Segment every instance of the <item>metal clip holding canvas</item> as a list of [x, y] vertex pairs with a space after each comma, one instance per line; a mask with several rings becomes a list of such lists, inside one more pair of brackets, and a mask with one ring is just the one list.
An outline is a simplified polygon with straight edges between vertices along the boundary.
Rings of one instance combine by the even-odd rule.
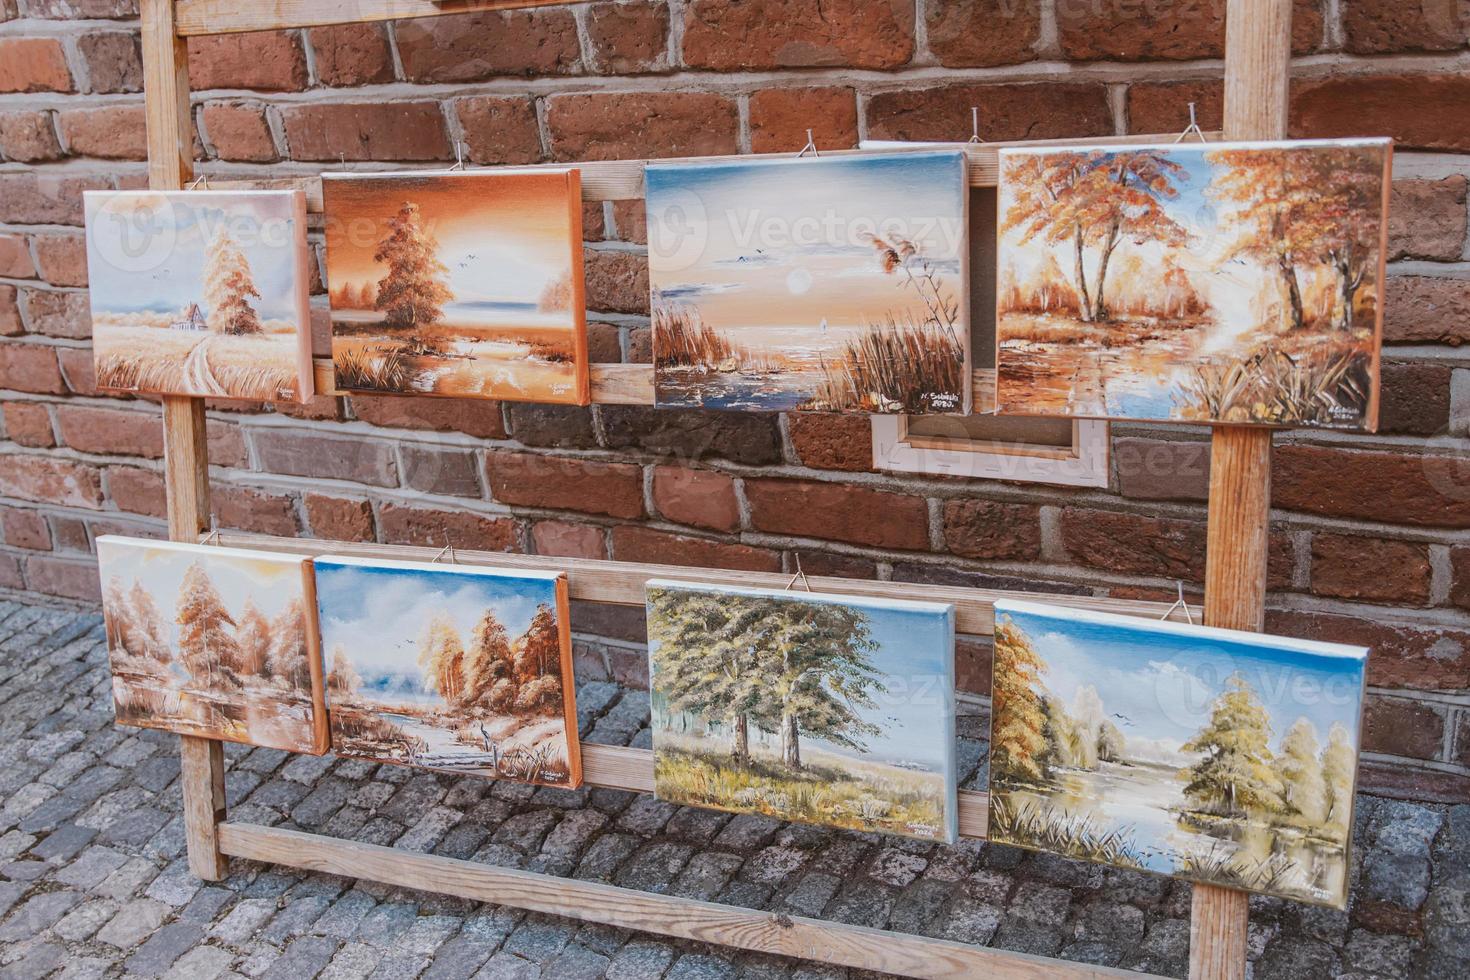
[[978, 106], [971, 106], [972, 120], [972, 134], [967, 143], [978, 144], [984, 143], [979, 134], [979, 129]]
[[1208, 142], [1208, 139], [1197, 122], [1195, 102], [1189, 102], [1188, 106], [1189, 116], [1189, 124], [1173, 142], [1177, 143], [1182, 142], [1192, 134], [1198, 137], [1200, 142]]
[[458, 564], [452, 541], [446, 531], [445, 536], [446, 545], [439, 552], [430, 559], [430, 563], [438, 563], [443, 559], [449, 564]]
[[212, 514], [211, 519], [210, 531], [205, 537], [201, 544], [206, 545], [210, 545], [221, 546], [221, 533], [216, 519]]
[[202, 183], [203, 189], [208, 190], [208, 175], [202, 173], [194, 177], [196, 178], [187, 185], [184, 190], [192, 191], [200, 188]]
[[809, 152], [813, 158], [820, 156], [813, 138], [813, 131], [807, 128], [807, 142], [799, 152], [797, 156], [798, 159], [805, 157]]
[[785, 587], [785, 591], [791, 591], [799, 579], [804, 589], [808, 592], [813, 591], [805, 574], [801, 567], [800, 558], [799, 553], [794, 553], [795, 562], [797, 571]]
[[1186, 602], [1183, 590], [1182, 581], [1176, 582], [1177, 594], [1177, 599], [1165, 612], [1159, 619], [1168, 621], [1176, 609], [1182, 609], [1186, 617], [1187, 623], [1192, 626], [1195, 625], [1192, 616], [1188, 603]]
[[464, 141], [460, 139], [454, 139], [454, 146], [456, 157], [456, 161], [452, 166], [448, 168], [449, 172], [464, 170], [465, 166], [463, 156]]

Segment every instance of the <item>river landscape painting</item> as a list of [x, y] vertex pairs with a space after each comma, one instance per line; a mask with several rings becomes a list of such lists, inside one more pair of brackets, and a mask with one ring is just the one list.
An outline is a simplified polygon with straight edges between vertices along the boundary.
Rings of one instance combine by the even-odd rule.
[[645, 173], [656, 403], [661, 406], [773, 411], [810, 410], [863, 413], [956, 414], [970, 409], [967, 229], [968, 187], [964, 152], [939, 151], [648, 165]]
[[669, 802], [849, 829], [952, 842], [957, 832], [953, 659], [954, 613], [952, 605], [651, 580], [647, 587], [656, 796]]
[[1000, 150], [997, 400], [1000, 413], [1374, 430], [1377, 422], [1391, 140], [1367, 139], [1260, 143], [1178, 143], [1154, 146]]
[[310, 562], [302, 557], [214, 546], [135, 539], [106, 535], [96, 539], [116, 716], [118, 723], [295, 752], [321, 755], [329, 745]]
[[329, 174], [322, 176], [333, 359], [337, 387], [344, 390], [587, 405], [590, 396], [583, 279], [580, 172], [575, 169], [499, 170], [492, 172]]
[[325, 556], [315, 560], [334, 750], [343, 756], [561, 787], [580, 786], [581, 770], [571, 658], [567, 588], [565, 574], [456, 565]]
[[86, 191], [84, 197], [96, 385], [106, 390], [262, 401], [306, 402], [313, 393], [309, 321], [309, 276], [304, 192], [296, 191]]
[[1201, 627], [1022, 602], [1000, 601], [996, 606], [990, 781], [990, 840], [997, 842], [1332, 907], [1346, 907], [1350, 841], [1367, 649]]

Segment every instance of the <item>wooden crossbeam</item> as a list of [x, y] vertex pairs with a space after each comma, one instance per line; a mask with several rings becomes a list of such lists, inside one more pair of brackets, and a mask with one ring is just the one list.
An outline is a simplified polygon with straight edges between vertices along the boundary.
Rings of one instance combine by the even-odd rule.
[[437, 16], [478, 11], [573, 5], [580, 0], [176, 0], [178, 31], [181, 36], [192, 36], [307, 27]]

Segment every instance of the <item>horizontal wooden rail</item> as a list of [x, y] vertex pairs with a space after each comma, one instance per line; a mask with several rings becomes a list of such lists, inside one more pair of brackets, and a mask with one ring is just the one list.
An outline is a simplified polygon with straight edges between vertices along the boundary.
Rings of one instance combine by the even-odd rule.
[[181, 36], [190, 36], [283, 29], [436, 16], [477, 11], [550, 6], [569, 6], [586, 0], [175, 0], [177, 32]]

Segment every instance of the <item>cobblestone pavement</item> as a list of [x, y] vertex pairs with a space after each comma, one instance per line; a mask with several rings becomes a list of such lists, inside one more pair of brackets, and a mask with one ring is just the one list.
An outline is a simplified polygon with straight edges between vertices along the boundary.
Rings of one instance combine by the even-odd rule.
[[[204, 885], [190, 874], [185, 859], [175, 738], [113, 725], [100, 616], [73, 610], [0, 601], [0, 979], [67, 977], [266, 978], [596, 978], [690, 980], [871, 977], [864, 973], [726, 950], [339, 878], [235, 861], [226, 881]], [[370, 764], [230, 746], [227, 786], [232, 817], [642, 889], [1182, 976], [1187, 965], [1189, 886], [1153, 876], [1119, 872], [971, 841], [940, 847], [683, 808], [622, 791], [539, 789]], [[1255, 978], [1470, 977], [1470, 919], [1470, 804], [1443, 808], [1362, 796], [1357, 816], [1354, 907], [1346, 914], [1262, 899], [1252, 902], [1250, 953]], [[584, 736], [592, 742], [627, 744], [646, 740], [647, 694], [591, 683], [579, 691]], [[963, 754], [976, 781], [982, 753], [978, 741], [965, 739]]]

